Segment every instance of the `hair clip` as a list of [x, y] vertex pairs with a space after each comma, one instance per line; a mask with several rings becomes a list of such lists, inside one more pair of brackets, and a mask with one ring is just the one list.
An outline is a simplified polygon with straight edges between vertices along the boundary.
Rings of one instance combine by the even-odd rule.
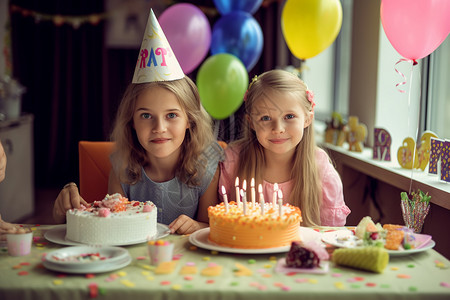
[[310, 90], [306, 90], [307, 100], [311, 103], [312, 107], [312, 113], [314, 110], [314, 106], [316, 105], [314, 101], [314, 92]]
[[250, 82], [249, 86], [244, 95], [244, 98], [243, 98], [245, 102], [247, 99], [247, 95], [248, 91], [251, 87], [256, 80], [257, 82], [258, 77], [256, 74], [252, 79], [251, 84]]

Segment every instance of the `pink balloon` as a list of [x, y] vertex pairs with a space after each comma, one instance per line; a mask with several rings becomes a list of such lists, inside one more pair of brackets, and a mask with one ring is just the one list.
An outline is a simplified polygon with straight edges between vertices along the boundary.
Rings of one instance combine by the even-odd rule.
[[382, 24], [385, 32], [390, 42], [397, 52], [405, 58], [416, 60], [425, 57], [434, 51], [445, 39], [449, 33], [450, 29], [450, 0], [382, 0], [380, 11]]
[[159, 18], [159, 22], [168, 41], [184, 73], [187, 74], [193, 71], [203, 60], [206, 56], [209, 50], [211, 41], [211, 27], [207, 18], [201, 10], [192, 4], [186, 3], [180, 3], [171, 6], [164, 11]]

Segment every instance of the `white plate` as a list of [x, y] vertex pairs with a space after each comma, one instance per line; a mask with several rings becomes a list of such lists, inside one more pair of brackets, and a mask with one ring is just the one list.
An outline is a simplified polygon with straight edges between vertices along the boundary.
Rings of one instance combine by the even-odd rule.
[[[259, 249], [244, 249], [227, 247], [218, 245], [212, 242], [208, 239], [210, 229], [209, 227], [198, 230], [189, 236], [189, 242], [196, 246], [206, 249], [211, 250], [230, 253], [251, 254], [257, 254], [278, 253], [287, 252], [290, 250], [290, 246], [279, 247]], [[315, 240], [320, 242], [321, 234], [313, 229], [304, 227], [300, 227], [300, 231], [303, 241]]]
[[322, 233], [322, 241], [326, 243], [337, 247], [350, 248], [356, 247], [359, 246], [357, 237], [354, 235], [352, 231], [345, 229], [340, 230], [330, 231]]
[[[322, 241], [326, 243], [337, 247], [350, 248], [361, 246], [361, 243], [356, 236], [354, 236], [353, 232], [346, 229], [331, 231], [322, 233]], [[403, 256], [421, 252], [428, 250], [434, 247], [436, 243], [432, 240], [428, 240], [424, 245], [420, 245], [420, 248], [411, 249], [407, 250], [387, 250], [390, 256]], [[426, 235], [421, 235], [415, 234], [418, 236], [424, 236]]]
[[43, 263], [44, 267], [50, 270], [66, 273], [86, 274], [91, 273], [100, 273], [107, 272], [123, 268], [130, 264], [132, 260], [130, 256], [128, 256], [116, 262], [112, 263], [105, 261], [100, 264], [80, 264], [80, 266], [76, 268], [75, 267], [58, 264], [53, 263], [44, 259]]
[[[45, 232], [44, 237], [49, 241], [58, 244], [71, 246], [84, 245], [84, 244], [72, 241], [65, 238], [66, 234], [66, 224], [61, 224], [63, 225], [58, 225], [49, 230]], [[152, 238], [159, 239], [164, 238], [170, 234], [169, 227], [163, 224], [157, 223], [157, 235]], [[121, 246], [132, 245], [147, 242], [147, 239], [128, 243], [118, 243], [110, 246]]]
[[[45, 260], [57, 265], [70, 267], [77, 268], [84, 267], [88, 264], [91, 266], [98, 265], [106, 263], [115, 263], [123, 260], [129, 256], [128, 250], [118, 247], [111, 247], [107, 246], [103, 247], [99, 246], [74, 246], [70, 247], [67, 247], [50, 252], [45, 256]], [[72, 260], [76, 257], [87, 254], [92, 254], [97, 252], [100, 256], [106, 258], [102, 260], [84, 260], [82, 261]]]

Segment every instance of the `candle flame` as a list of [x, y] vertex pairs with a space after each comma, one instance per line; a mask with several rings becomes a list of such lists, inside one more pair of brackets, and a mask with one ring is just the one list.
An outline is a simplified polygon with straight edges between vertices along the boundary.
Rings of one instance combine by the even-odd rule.
[[278, 190], [278, 198], [283, 199], [283, 194], [281, 190]]
[[225, 195], [226, 193], [225, 186], [224, 188], [223, 184], [221, 190], [222, 188], [222, 194]]
[[243, 188], [246, 192], [247, 184], [247, 183], [245, 179], [243, 181]]
[[278, 184], [276, 183], [274, 183], [274, 191], [278, 191], [279, 187], [278, 189]]
[[251, 187], [255, 187], [255, 180], [253, 177], [251, 180]]
[[261, 193], [262, 193], [263, 189], [262, 188], [262, 184], [259, 184], [258, 187], [258, 192]]
[[240, 186], [239, 185], [239, 177], [236, 177], [235, 184], [236, 187]]

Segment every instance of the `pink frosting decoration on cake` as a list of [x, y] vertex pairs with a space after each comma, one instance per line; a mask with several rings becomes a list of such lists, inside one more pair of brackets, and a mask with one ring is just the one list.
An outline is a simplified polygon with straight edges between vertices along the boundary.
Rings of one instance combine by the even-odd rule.
[[126, 201], [128, 199], [122, 199], [123, 197], [119, 194], [118, 193], [111, 195], [107, 195], [99, 204], [100, 207], [105, 207], [110, 209], [114, 209], [115, 208], [124, 200]]
[[110, 214], [111, 213], [109, 208], [100, 208], [98, 211], [98, 216], [101, 217], [108, 217]]
[[146, 204], [143, 206], [143, 212], [151, 212], [153, 209], [154, 208], [150, 205]]

